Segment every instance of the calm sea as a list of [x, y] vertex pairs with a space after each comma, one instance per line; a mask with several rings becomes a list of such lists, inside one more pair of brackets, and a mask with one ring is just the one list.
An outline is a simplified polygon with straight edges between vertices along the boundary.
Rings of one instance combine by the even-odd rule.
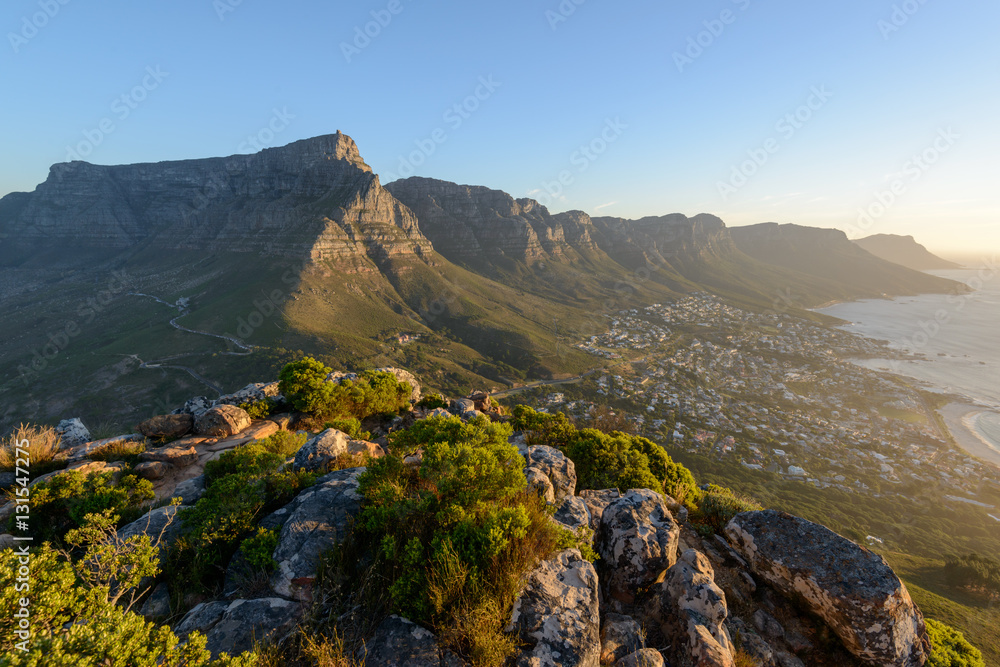
[[876, 360], [865, 362], [868, 367], [897, 372], [923, 381], [942, 391], [964, 396], [969, 402], [989, 409], [981, 414], [976, 427], [1000, 449], [1000, 268], [995, 261], [985, 261], [980, 268], [931, 272], [937, 275], [967, 284], [976, 290], [968, 294], [927, 295], [886, 300], [866, 300], [835, 305], [820, 312], [853, 322], [844, 329], [872, 338], [888, 341], [891, 347], [924, 355], [925, 360], [903, 361]]

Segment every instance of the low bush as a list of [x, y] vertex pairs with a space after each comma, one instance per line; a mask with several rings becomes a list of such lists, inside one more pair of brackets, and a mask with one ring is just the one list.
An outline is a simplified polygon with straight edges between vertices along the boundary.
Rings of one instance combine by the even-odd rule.
[[361, 422], [355, 417], [346, 418], [329, 421], [324, 424], [324, 428], [331, 428], [339, 430], [347, 434], [352, 438], [362, 440], [370, 440], [372, 436], [370, 432], [363, 430]]
[[[14, 550], [0, 551], [0, 606], [9, 612], [0, 616], [0, 651], [4, 656], [3, 664], [13, 667], [34, 667], [40, 665], [73, 665], [77, 667], [99, 667], [105, 665], [127, 665], [134, 667], [256, 667], [255, 657], [248, 653], [236, 659], [225, 655], [213, 661], [205, 647], [205, 637], [194, 632], [183, 646], [168, 627], [160, 627], [113, 603], [106, 584], [82, 585], [75, 575], [73, 564], [47, 544], [31, 551], [31, 573], [30, 638], [17, 635], [20, 629], [14, 611], [20, 608], [20, 600], [24, 594], [18, 589], [16, 577], [21, 556]], [[138, 551], [131, 558], [132, 573], [147, 571], [151, 564], [149, 551]], [[88, 554], [100, 551], [100, 540], [86, 544]], [[107, 531], [87, 525], [101, 535]], [[95, 535], [79, 535], [85, 542]], [[75, 569], [82, 570], [86, 565], [81, 564]]]
[[646, 488], [659, 492], [683, 495], [679, 500], [693, 507], [700, 494], [692, 475], [685, 467], [673, 461], [662, 447], [645, 438], [616, 431], [609, 434], [595, 429], [576, 429], [563, 413], [553, 415], [538, 412], [527, 406], [519, 405], [514, 408], [512, 424], [514, 428], [526, 431], [530, 445], [546, 445], [558, 448], [574, 463], [577, 476], [577, 490], [613, 488], [623, 489]]
[[1000, 561], [990, 557], [974, 553], [961, 556], [955, 556], [948, 558], [945, 568], [947, 579], [951, 585], [976, 591], [995, 597], [1000, 596]]
[[265, 398], [257, 401], [241, 403], [237, 406], [247, 412], [251, 419], [265, 419], [273, 414], [278, 402], [270, 398]]
[[18, 468], [28, 471], [28, 477], [32, 479], [52, 471], [65, 467], [65, 461], [58, 458], [60, 437], [53, 428], [22, 424], [0, 442], [0, 472], [14, 472]]
[[373, 461], [360, 480], [364, 506], [356, 524], [376, 547], [390, 583], [388, 590], [393, 611], [432, 628], [446, 644], [451, 645], [476, 665], [501, 665], [514, 650], [514, 638], [504, 632], [523, 575], [557, 547], [561, 539], [576, 539], [560, 534], [545, 505], [536, 495], [527, 493], [523, 459], [509, 442], [510, 427], [481, 417], [464, 424], [459, 418], [437, 417], [417, 422], [411, 429], [394, 434], [390, 443], [394, 452], [423, 448], [423, 458], [419, 469], [405, 466], [397, 454]]
[[967, 641], [962, 633], [953, 627], [932, 619], [926, 619], [926, 625], [932, 649], [931, 655], [925, 667], [985, 667], [985, 662], [981, 652]]
[[255, 444], [268, 452], [287, 457], [293, 456], [305, 443], [309, 439], [305, 433], [299, 433], [288, 431], [278, 431], [278, 432], [266, 438], [254, 441]]
[[284, 436], [275, 440], [267, 439], [253, 442], [226, 452], [218, 459], [205, 465], [206, 492], [193, 507], [183, 512], [184, 531], [170, 552], [167, 569], [178, 590], [208, 593], [214, 592], [223, 579], [227, 565], [242, 541], [255, 534], [259, 521], [266, 515], [291, 501], [298, 492], [315, 482], [315, 474], [281, 469], [288, 456], [268, 449], [288, 450], [291, 440]]
[[85, 474], [74, 471], [69, 471], [42, 482], [31, 490], [31, 502], [30, 531], [37, 541], [47, 540], [60, 542], [67, 531], [82, 526], [87, 514], [99, 514], [107, 510], [120, 517], [119, 526], [133, 521], [143, 514], [155, 497], [152, 483], [131, 474], [124, 474], [115, 483], [115, 474], [110, 472]]
[[733, 517], [742, 512], [760, 510], [764, 508], [750, 497], [739, 494], [732, 490], [727, 488], [711, 484], [701, 498], [695, 511], [691, 516], [691, 521], [697, 525], [704, 526], [714, 532], [721, 534], [725, 527]]
[[441, 394], [431, 393], [423, 396], [415, 405], [418, 407], [430, 410], [440, 408], [447, 408], [449, 404]]
[[276, 567], [276, 563], [273, 559], [273, 554], [277, 546], [280, 535], [280, 530], [270, 530], [263, 528], [258, 528], [258, 533], [244, 540], [240, 546], [247, 561], [253, 567], [270, 573]]
[[338, 383], [326, 381], [331, 369], [313, 358], [307, 357], [284, 366], [279, 376], [279, 389], [293, 407], [321, 419], [344, 419], [353, 417], [360, 420], [376, 415], [385, 415], [397, 413], [408, 408], [412, 389], [411, 384], [399, 381], [389, 372], [368, 371], [360, 372], [355, 380], [345, 379]]

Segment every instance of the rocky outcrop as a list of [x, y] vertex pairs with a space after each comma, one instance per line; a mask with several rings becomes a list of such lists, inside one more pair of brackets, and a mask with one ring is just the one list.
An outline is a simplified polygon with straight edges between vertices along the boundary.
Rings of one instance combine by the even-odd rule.
[[516, 631], [520, 640], [527, 646], [516, 660], [517, 667], [560, 667], [564, 665], [583, 667], [599, 667], [601, 649], [599, 631], [598, 581], [593, 565], [584, 559], [577, 550], [571, 548], [543, 562], [529, 574], [525, 587], [514, 606], [509, 631]]
[[199, 604], [187, 613], [175, 629], [175, 634], [184, 639], [194, 630], [206, 634], [206, 647], [215, 659], [222, 652], [236, 655], [253, 649], [255, 642], [277, 641], [288, 635], [295, 628], [302, 613], [301, 604], [280, 598], [260, 598], [251, 600], [217, 601]]
[[574, 463], [558, 449], [546, 446], [530, 446], [527, 451], [527, 465], [540, 471], [552, 482], [555, 500], [560, 501], [565, 498], [574, 496], [577, 479]]
[[323, 477], [313, 486], [298, 495], [295, 501], [295, 508], [284, 522], [273, 557], [277, 565], [271, 580], [272, 590], [285, 597], [301, 600], [310, 600], [322, 553], [342, 541], [348, 533], [353, 519], [359, 511], [361, 498], [358, 492], [358, 478], [366, 468], [356, 468], [331, 473]]
[[683, 646], [686, 652], [681, 658], [690, 664], [699, 667], [734, 667], [734, 646], [725, 625], [729, 613], [724, 592], [715, 582], [713, 569], [706, 556], [693, 549], [688, 549], [667, 572], [664, 581], [654, 588], [648, 615], [659, 622], [664, 635], [671, 640], [674, 647]]
[[60, 437], [60, 448], [64, 450], [77, 447], [91, 440], [91, 435], [89, 431], [79, 418], [63, 420], [54, 428], [56, 432]]
[[537, 468], [528, 466], [524, 469], [524, 473], [527, 480], [528, 488], [532, 490], [547, 503], [551, 504], [555, 502], [555, 494], [553, 484], [547, 475]]
[[590, 515], [586, 505], [582, 499], [577, 497], [566, 497], [556, 511], [553, 517], [557, 522], [574, 531], [582, 528], [586, 529], [590, 527]]
[[391, 182], [385, 188], [417, 214], [422, 230], [442, 255], [457, 263], [472, 264], [479, 260], [491, 261], [503, 257], [525, 262], [556, 258], [594, 250], [590, 219], [586, 214], [578, 211], [553, 215], [535, 200], [514, 198], [504, 192], [479, 186], [470, 186], [421, 177], [412, 177]]
[[339, 457], [343, 455], [354, 455], [363, 454], [377, 459], [385, 455], [380, 445], [366, 441], [356, 440], [345, 433], [333, 428], [324, 431], [307, 441], [296, 453], [292, 469], [311, 471], [324, 470]]
[[603, 512], [599, 529], [595, 537], [595, 549], [610, 572], [601, 580], [607, 595], [623, 604], [632, 604], [639, 589], [644, 588], [657, 581], [667, 569], [676, 563], [680, 528], [667, 509], [661, 496], [654, 491], [643, 489], [629, 491], [620, 498], [610, 503]]
[[216, 405], [239, 405], [245, 403], [252, 403], [269, 399], [278, 400], [281, 396], [278, 388], [279, 382], [273, 382], [269, 383], [252, 383], [246, 386], [242, 389], [234, 393], [221, 396], [213, 403]]
[[434, 634], [404, 618], [393, 615], [388, 617], [379, 625], [370, 641], [366, 642], [362, 664], [384, 667], [462, 667], [466, 664], [451, 651], [440, 647]]
[[138, 424], [138, 430], [142, 435], [152, 438], [179, 438], [190, 432], [194, 427], [194, 417], [188, 413], [155, 416]]
[[229, 437], [237, 434], [250, 426], [251, 420], [246, 411], [236, 406], [223, 404], [210, 408], [195, 419], [195, 430], [197, 434], [210, 437]]
[[624, 657], [614, 663], [614, 667], [664, 667], [664, 661], [662, 655], [654, 649], [649, 648], [645, 648]]
[[906, 588], [883, 558], [817, 524], [774, 510], [738, 514], [725, 529], [726, 535], [747, 562], [756, 575], [784, 594], [799, 600], [826, 622], [852, 654], [871, 665], [909, 667], [919, 667], [926, 661], [930, 648], [923, 617], [912, 601]]
[[643, 630], [636, 620], [628, 616], [612, 613], [603, 615], [600, 637], [601, 641], [601, 653], [600, 662], [605, 665], [614, 664], [619, 660], [644, 648]]
[[151, 510], [142, 517], [118, 530], [118, 537], [122, 540], [127, 540], [133, 537], [144, 535], [149, 536], [151, 545], [158, 549], [158, 562], [162, 563], [170, 546], [180, 534], [182, 526], [178, 514], [190, 506], [172, 505]]

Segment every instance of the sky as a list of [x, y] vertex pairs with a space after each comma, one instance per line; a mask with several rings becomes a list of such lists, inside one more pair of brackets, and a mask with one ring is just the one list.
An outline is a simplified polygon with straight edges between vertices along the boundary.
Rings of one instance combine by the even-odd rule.
[[1000, 248], [1000, 207], [994, 162], [1000, 151], [1000, 39], [1000, 4], [993, 0], [845, 0], [835, 4], [781, 0], [644, 1], [556, 0], [461, 1], [379, 0], [332, 3], [315, 0], [155, 0], [149, 1], [7, 0], [0, 11], [0, 80], [6, 93], [0, 112], [0, 193], [34, 190], [55, 163], [79, 158], [97, 164], [148, 162], [246, 153], [340, 130], [352, 137], [383, 183], [411, 174], [485, 186], [540, 200], [554, 212], [568, 210], [632, 218], [676, 212], [717, 214], [731, 226], [775, 222], [840, 228], [854, 238], [880, 233], [909, 234], [938, 253], [969, 255]]

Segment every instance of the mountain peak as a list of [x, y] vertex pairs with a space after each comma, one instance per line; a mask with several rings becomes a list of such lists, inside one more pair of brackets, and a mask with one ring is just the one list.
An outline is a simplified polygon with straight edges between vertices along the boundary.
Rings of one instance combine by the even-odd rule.
[[918, 271], [961, 268], [959, 265], [943, 259], [933, 254], [920, 244], [911, 235], [877, 234], [864, 238], [855, 240], [854, 243], [877, 257]]

